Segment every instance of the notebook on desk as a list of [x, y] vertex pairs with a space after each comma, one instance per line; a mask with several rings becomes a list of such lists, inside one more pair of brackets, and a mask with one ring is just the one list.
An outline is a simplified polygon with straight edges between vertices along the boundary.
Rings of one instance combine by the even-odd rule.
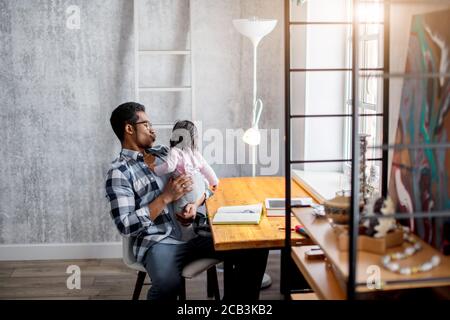
[[217, 211], [212, 221], [213, 224], [259, 224], [261, 219], [262, 209], [262, 203], [257, 204], [238, 206], [228, 206], [220, 207]]
[[[285, 216], [285, 198], [267, 198], [265, 201], [266, 212], [268, 217], [275, 216]], [[294, 207], [305, 207], [313, 205], [312, 198], [308, 197], [303, 197], [301, 198], [292, 198], [291, 201], [291, 205]]]

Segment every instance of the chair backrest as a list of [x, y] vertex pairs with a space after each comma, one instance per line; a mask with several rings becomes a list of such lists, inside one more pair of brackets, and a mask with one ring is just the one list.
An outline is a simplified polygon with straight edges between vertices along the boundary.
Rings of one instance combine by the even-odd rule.
[[137, 262], [133, 253], [133, 242], [131, 238], [129, 237], [122, 237], [122, 244], [123, 256], [123, 260], [126, 265], [131, 265], [135, 263]]

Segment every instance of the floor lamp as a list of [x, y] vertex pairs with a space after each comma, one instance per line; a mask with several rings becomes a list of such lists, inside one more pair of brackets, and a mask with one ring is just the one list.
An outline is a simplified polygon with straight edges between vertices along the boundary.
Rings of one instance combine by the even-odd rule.
[[271, 32], [275, 27], [277, 23], [277, 20], [269, 19], [260, 19], [256, 17], [245, 19], [237, 19], [233, 20], [233, 24], [237, 31], [250, 39], [253, 45], [253, 95], [252, 118], [252, 126], [244, 134], [243, 141], [249, 145], [251, 149], [252, 159], [252, 176], [255, 176], [256, 172], [256, 151], [261, 139], [258, 124], [263, 108], [263, 102], [257, 95], [257, 47], [262, 38]]
[[[275, 27], [277, 23], [277, 20], [269, 19], [260, 19], [256, 17], [245, 19], [237, 19], [233, 20], [233, 24], [237, 31], [250, 39], [253, 45], [253, 95], [252, 118], [252, 126], [244, 134], [243, 141], [249, 145], [251, 149], [252, 159], [252, 176], [256, 176], [256, 151], [261, 139], [258, 125], [261, 114], [263, 110], [263, 102], [257, 95], [257, 47], [262, 38], [271, 32]], [[269, 275], [265, 272], [261, 287], [264, 288], [271, 286], [272, 281]]]

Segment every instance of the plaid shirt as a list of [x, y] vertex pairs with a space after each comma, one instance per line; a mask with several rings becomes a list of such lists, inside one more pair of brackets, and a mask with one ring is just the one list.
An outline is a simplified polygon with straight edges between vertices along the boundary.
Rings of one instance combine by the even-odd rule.
[[[133, 252], [138, 262], [142, 262], [149, 247], [157, 242], [172, 243], [182, 243], [180, 227], [176, 220], [172, 204], [167, 205], [154, 221], [151, 220], [148, 204], [161, 194], [169, 176], [158, 177], [148, 168], [144, 161], [143, 155], [139, 152], [123, 148], [118, 158], [112, 162], [112, 166], [107, 175], [106, 186], [106, 194], [111, 206], [111, 217], [122, 236], [132, 237], [133, 247]], [[157, 162], [162, 162], [168, 154], [168, 148], [164, 146], [157, 146], [146, 151], [156, 156]], [[205, 209], [203, 205], [198, 211], [205, 218]], [[210, 197], [213, 192], [206, 193], [206, 198]]]

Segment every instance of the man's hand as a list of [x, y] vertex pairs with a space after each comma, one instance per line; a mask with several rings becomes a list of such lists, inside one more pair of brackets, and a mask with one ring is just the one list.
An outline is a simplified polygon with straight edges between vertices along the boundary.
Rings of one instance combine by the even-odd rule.
[[174, 179], [172, 178], [167, 182], [163, 191], [159, 196], [148, 205], [150, 212], [150, 216], [151, 220], [155, 220], [159, 215], [162, 211], [165, 206], [170, 203], [181, 198], [185, 194], [190, 191], [192, 191], [192, 186], [193, 182], [191, 177], [186, 175], [182, 175]]
[[182, 175], [174, 179], [172, 177], [166, 185], [162, 194], [164, 197], [166, 204], [175, 201], [179, 199], [188, 192], [192, 191], [192, 186], [193, 182], [191, 177], [187, 175]]
[[178, 214], [177, 213], [177, 218], [180, 222], [182, 225], [187, 226], [191, 224], [195, 219], [197, 212], [198, 207], [199, 207], [204, 203], [206, 196], [204, 193], [195, 203], [191, 203], [186, 205], [183, 212]]
[[144, 153], [144, 161], [147, 166], [148, 166], [151, 171], [154, 171], [155, 165], [156, 167], [155, 160], [156, 159], [154, 155], [146, 153]]
[[197, 206], [195, 203], [191, 203], [186, 205], [183, 212], [177, 214], [177, 218], [183, 226], [189, 226], [195, 219], [197, 211]]
[[155, 160], [155, 156], [151, 154], [147, 153], [144, 153], [144, 162], [149, 166], [154, 165]]

